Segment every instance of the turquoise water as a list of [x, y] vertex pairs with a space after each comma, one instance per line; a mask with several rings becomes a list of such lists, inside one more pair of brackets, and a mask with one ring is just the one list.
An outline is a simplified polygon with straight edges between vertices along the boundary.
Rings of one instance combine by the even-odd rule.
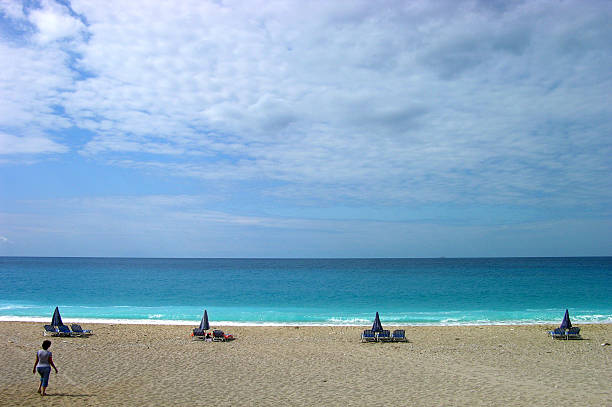
[[152, 259], [0, 257], [0, 320], [28, 320], [49, 319], [56, 305], [66, 320], [101, 320], [176, 323], [182, 321], [197, 322], [206, 308], [213, 323], [260, 325], [273, 324], [364, 325], [371, 322], [376, 311], [380, 312], [383, 324], [427, 324], [438, 325], [560, 322], [566, 307], [575, 322], [612, 322], [612, 257], [562, 258], [408, 259]]

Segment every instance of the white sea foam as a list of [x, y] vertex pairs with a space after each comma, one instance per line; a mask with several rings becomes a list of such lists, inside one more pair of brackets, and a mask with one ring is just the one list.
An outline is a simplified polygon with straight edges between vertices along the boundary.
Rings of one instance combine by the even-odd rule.
[[[395, 321], [383, 322], [383, 326], [395, 327], [404, 326], [484, 326], [488, 325], [493, 326], [516, 325], [556, 325], [560, 323], [560, 320], [507, 320], [501, 321], [477, 320], [475, 321], [419, 322], [399, 322]], [[176, 325], [183, 326], [198, 325], [201, 320], [173, 320], [151, 319], [124, 319], [102, 318], [62, 318], [64, 323], [82, 323], [120, 325]], [[331, 326], [335, 327], [344, 326], [369, 326], [373, 321], [360, 319], [358, 320], [342, 323], [334, 323], [329, 321], [323, 322], [272, 322], [250, 321], [211, 321], [211, 326], [238, 326], [253, 327], [260, 326], [281, 327], [286, 326], [290, 327], [299, 326]], [[51, 317], [0, 316], [0, 321], [13, 322], [32, 322], [49, 323]], [[584, 325], [593, 324], [612, 323], [612, 317], [608, 317], [602, 316], [603, 318], [599, 320], [580, 320], [578, 317], [573, 319]]]
[[[201, 321], [173, 320], [129, 319], [92, 318], [64, 318], [63, 316], [62, 321], [65, 323], [85, 323], [116, 324], [121, 324], [132, 325], [136, 324], [141, 325], [197, 325]], [[51, 318], [49, 317], [35, 317], [13, 316], [0, 316], [0, 321], [17, 322], [38, 322], [49, 323]]]
[[18, 305], [11, 304], [7, 305], [0, 305], [0, 311], [5, 310], [23, 309], [27, 309], [32, 308], [32, 306], [22, 305]]
[[332, 318], [327, 319], [325, 323], [331, 325], [361, 325], [371, 323], [372, 321], [371, 319], [361, 318], [336, 318], [332, 317]]
[[460, 321], [460, 319], [456, 318], [447, 318], [440, 321], [440, 323], [444, 325], [446, 324], [450, 324], [459, 323]]

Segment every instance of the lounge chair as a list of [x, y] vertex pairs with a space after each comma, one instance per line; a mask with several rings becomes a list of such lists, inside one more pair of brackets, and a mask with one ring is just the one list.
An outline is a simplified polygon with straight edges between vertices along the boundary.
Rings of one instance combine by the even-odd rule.
[[200, 328], [194, 328], [192, 333], [191, 336], [196, 340], [204, 340], [208, 341], [212, 340], [212, 333]]
[[206, 335], [206, 331], [202, 329], [198, 328], [194, 328], [193, 331], [193, 336], [204, 336]]
[[215, 341], [230, 341], [235, 339], [233, 335], [231, 334], [225, 334], [223, 331], [219, 330], [214, 330], [212, 336], [212, 340]]
[[71, 327], [73, 334], [74, 334], [78, 336], [88, 336], [93, 334], [93, 331], [88, 329], [82, 329], [82, 327], [78, 324], [72, 324]]
[[548, 331], [548, 333], [551, 337], [555, 339], [564, 338], [565, 336], [565, 330], [563, 329], [557, 328], [551, 331]]
[[213, 330], [212, 340], [215, 341], [225, 341], [226, 339], [224, 332], [220, 330]]
[[568, 339], [581, 339], [580, 332], [580, 328], [578, 327], [573, 327], [566, 331], [567, 340]]
[[383, 342], [388, 342], [392, 341], [391, 335], [389, 330], [383, 330], [377, 333], [377, 340]]
[[555, 339], [581, 339], [581, 337], [579, 333], [581, 328], [577, 327], [573, 327], [569, 329], [567, 329], [557, 328], [552, 331], [548, 332], [551, 337]]
[[42, 334], [45, 336], [49, 336], [47, 335], [54, 336], [58, 336], [59, 334], [58, 330], [53, 326], [51, 325], [44, 325], [45, 332]]
[[405, 336], [405, 330], [401, 329], [399, 329], [393, 331], [392, 338], [394, 342], [406, 342], [408, 341], [406, 337]]
[[373, 330], [369, 329], [368, 330], [364, 330], [361, 336], [361, 341], [364, 342], [376, 342], [376, 336]]
[[60, 325], [57, 327], [59, 334], [59, 336], [72, 336], [73, 333], [72, 332], [68, 326], [64, 325]]

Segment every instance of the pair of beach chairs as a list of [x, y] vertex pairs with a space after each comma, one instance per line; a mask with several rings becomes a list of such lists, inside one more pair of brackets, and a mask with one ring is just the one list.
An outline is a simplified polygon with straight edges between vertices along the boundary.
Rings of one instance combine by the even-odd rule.
[[580, 327], [573, 327], [568, 329], [557, 328], [553, 330], [548, 332], [550, 336], [554, 339], [563, 339], [567, 340], [574, 339], [581, 339], [580, 332]]
[[391, 334], [389, 330], [384, 330], [377, 332], [372, 331], [374, 330], [364, 330], [361, 337], [362, 342], [408, 342], [408, 341], [405, 335], [405, 330], [401, 329], [397, 329]]
[[231, 334], [226, 334], [221, 330], [213, 330], [211, 334], [207, 334], [207, 332], [196, 327], [193, 331], [192, 337], [200, 339], [205, 339], [209, 338], [213, 341], [218, 342], [223, 342], [233, 340], [234, 336]]
[[78, 324], [72, 324], [70, 328], [65, 325], [51, 326], [53, 325], [44, 325], [44, 335], [68, 337], [75, 336], [88, 336], [93, 334], [93, 330], [84, 329]]

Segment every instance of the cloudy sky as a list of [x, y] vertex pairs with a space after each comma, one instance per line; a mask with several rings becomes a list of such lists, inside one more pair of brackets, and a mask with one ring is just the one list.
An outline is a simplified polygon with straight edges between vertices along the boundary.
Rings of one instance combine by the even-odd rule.
[[239, 1], [61, 0], [22, 1], [0, 0], [0, 255], [194, 257], [419, 257], [612, 255], [612, 3], [608, 1], [351, 1], [253, 0]]

